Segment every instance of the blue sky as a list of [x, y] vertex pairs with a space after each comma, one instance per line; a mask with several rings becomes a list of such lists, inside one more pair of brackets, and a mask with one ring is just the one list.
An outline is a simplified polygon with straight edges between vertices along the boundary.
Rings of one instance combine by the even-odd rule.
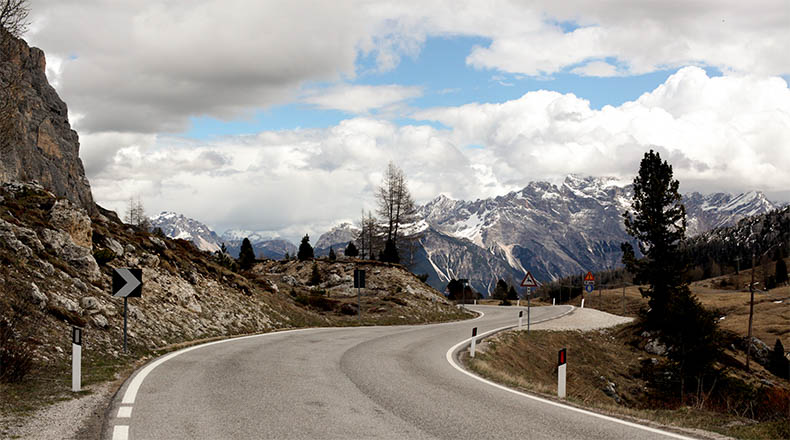
[[[562, 93], [571, 93], [590, 102], [591, 109], [599, 109], [606, 105], [618, 106], [627, 101], [635, 100], [644, 93], [652, 91], [678, 69], [664, 69], [640, 75], [611, 77], [581, 76], [570, 72], [574, 66], [570, 66], [561, 72], [539, 77], [499, 72], [495, 70], [475, 68], [467, 64], [466, 59], [473, 47], [490, 45], [490, 39], [462, 36], [428, 37], [417, 56], [403, 56], [395, 69], [383, 72], [378, 69], [374, 54], [360, 55], [356, 63], [356, 76], [344, 78], [348, 84], [378, 86], [394, 84], [423, 88], [423, 95], [405, 101], [413, 109], [422, 109], [463, 105], [469, 103], [500, 103], [519, 98], [527, 92], [539, 90], [550, 90]], [[177, 134], [185, 137], [202, 140], [232, 135], [257, 133], [261, 131], [329, 127], [354, 116], [352, 112], [324, 109], [302, 102], [292, 102], [256, 111], [238, 118], [226, 120], [203, 116], [190, 117], [190, 129]], [[402, 125], [419, 123], [442, 127], [437, 122], [412, 119], [407, 112], [391, 120]], [[306, 90], [322, 90], [333, 83], [305, 83]], [[710, 77], [723, 75], [717, 67], [703, 67]], [[573, 30], [576, 26], [566, 23], [562, 29]], [[604, 61], [616, 64], [616, 59], [608, 58]]]
[[97, 202], [122, 214], [130, 196], [142, 199], [149, 212], [175, 211], [203, 221], [219, 232], [235, 227], [296, 239], [306, 232], [320, 233], [375, 206], [373, 193], [389, 160], [403, 168], [418, 204], [442, 194], [458, 199], [492, 198], [539, 180], [560, 183], [567, 174], [610, 176], [624, 182], [632, 180], [644, 152], [654, 148], [672, 163], [683, 191], [718, 192], [763, 191], [775, 200], [790, 201], [790, 58], [786, 55], [790, 32], [790, 11], [785, 0], [762, 0], [758, 6], [734, 0], [704, 0], [679, 6], [673, 2], [587, 1], [451, 0], [242, 2], [230, 9], [225, 0], [181, 0], [144, 4], [131, 0], [93, 4], [40, 0], [33, 7], [27, 40], [47, 53], [47, 76], [69, 107], [69, 120], [81, 139], [81, 156]]

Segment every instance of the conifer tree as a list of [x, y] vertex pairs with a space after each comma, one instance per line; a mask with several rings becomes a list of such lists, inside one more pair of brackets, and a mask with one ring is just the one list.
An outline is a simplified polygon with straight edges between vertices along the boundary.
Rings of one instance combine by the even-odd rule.
[[249, 239], [245, 237], [241, 245], [239, 256], [239, 265], [242, 270], [246, 270], [251, 268], [255, 261], [255, 254]]
[[330, 261], [336, 261], [336, 255], [332, 247], [330, 247], [330, 249], [328, 257]]
[[312, 267], [311, 276], [309, 281], [309, 285], [315, 286], [320, 284], [322, 280], [321, 277], [317, 263], [315, 260]]
[[396, 246], [394, 240], [389, 239], [385, 242], [385, 246], [380, 257], [382, 261], [393, 263], [400, 263], [400, 257]]
[[349, 242], [346, 248], [345, 249], [344, 254], [349, 257], [356, 257], [360, 254], [357, 248], [354, 244], [353, 242]]
[[314, 252], [312, 247], [309, 243], [309, 236], [307, 233], [302, 239], [298, 250], [297, 257], [300, 261], [305, 261], [314, 258]]
[[496, 284], [492, 296], [494, 299], [503, 300], [507, 299], [508, 293], [508, 287], [505, 281], [501, 279], [499, 279]]
[[519, 300], [518, 295], [514, 287], [515, 286], [510, 285], [508, 290], [507, 297], [508, 300]]
[[777, 338], [773, 349], [769, 354], [769, 362], [768, 369], [774, 374], [783, 378], [789, 378], [790, 371], [788, 370], [790, 361], [786, 357], [784, 347], [780, 339]]
[[788, 282], [788, 275], [786, 263], [780, 254], [780, 258], [777, 260], [775, 270], [775, 280], [777, 284], [784, 283]]

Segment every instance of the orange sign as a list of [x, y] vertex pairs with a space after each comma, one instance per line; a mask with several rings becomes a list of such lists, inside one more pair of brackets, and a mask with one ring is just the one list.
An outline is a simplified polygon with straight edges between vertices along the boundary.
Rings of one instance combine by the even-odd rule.
[[586, 282], [590, 281], [594, 282], [595, 280], [594, 276], [591, 271], [588, 271], [584, 278], [585, 283]]

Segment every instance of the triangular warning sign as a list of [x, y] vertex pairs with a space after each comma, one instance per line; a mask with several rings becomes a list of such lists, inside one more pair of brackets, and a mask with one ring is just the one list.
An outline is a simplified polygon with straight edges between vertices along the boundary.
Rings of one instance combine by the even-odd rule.
[[525, 276], [521, 283], [522, 288], [523, 287], [530, 287], [537, 288], [538, 284], [532, 274], [528, 271]]
[[591, 271], [588, 271], [584, 278], [584, 281], [593, 281], [595, 280], [594, 276]]

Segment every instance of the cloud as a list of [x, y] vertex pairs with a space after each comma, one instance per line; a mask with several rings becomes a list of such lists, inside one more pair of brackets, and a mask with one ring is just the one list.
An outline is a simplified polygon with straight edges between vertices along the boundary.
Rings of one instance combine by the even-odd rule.
[[422, 96], [422, 88], [413, 86], [387, 85], [380, 86], [354, 85], [343, 84], [326, 90], [316, 91], [307, 96], [303, 100], [320, 108], [327, 109], [340, 110], [349, 113], [358, 114], [367, 113], [371, 111], [398, 104], [406, 100], [417, 97]]
[[[773, 75], [790, 73], [790, 57], [785, 56], [786, 42], [790, 40], [790, 10], [783, 1], [749, 2], [712, 0], [690, 3], [554, 1], [527, 2], [504, 0], [459, 2], [454, 0], [386, 2], [359, 0], [344, 2], [297, 1], [287, 2], [250, 2], [239, 0], [189, 0], [143, 3], [134, 0], [65, 2], [54, 0], [39, 0], [33, 9], [33, 26], [26, 38], [46, 51], [53, 64], [48, 73], [73, 111], [84, 116], [75, 127], [82, 132], [180, 133], [189, 127], [190, 116], [207, 116], [226, 120], [246, 116], [261, 108], [299, 100], [304, 83], [354, 80], [357, 74], [359, 56], [373, 55], [379, 71], [392, 70], [405, 57], [417, 57], [427, 37], [475, 36], [491, 42], [472, 49], [466, 61], [472, 67], [541, 77], [569, 69], [580, 75], [611, 75], [616, 71], [598, 60], [615, 59], [618, 74], [631, 75], [691, 64], [714, 66], [726, 72]], [[327, 95], [319, 104], [356, 113], [370, 104], [370, 96], [360, 96], [356, 105], [347, 105]], [[557, 23], [573, 23], [574, 29], [564, 28]]]
[[591, 61], [581, 66], [574, 68], [570, 72], [577, 75], [584, 76], [606, 77], [621, 76], [621, 72], [618, 72], [617, 67], [605, 61]]
[[338, 221], [355, 221], [362, 209], [375, 209], [373, 194], [389, 159], [403, 168], [414, 197], [422, 204], [441, 193], [464, 199], [491, 197], [522, 187], [532, 180], [557, 181], [569, 173], [616, 177], [624, 182], [632, 180], [643, 154], [650, 149], [658, 150], [673, 166], [684, 190], [743, 191], [757, 189], [780, 195], [790, 183], [790, 103], [790, 91], [784, 79], [749, 76], [708, 77], [702, 69], [691, 67], [679, 70], [658, 87], [630, 103], [593, 110], [585, 99], [550, 91], [536, 91], [503, 103], [477, 103], [425, 110], [414, 117], [441, 122], [447, 130], [420, 124], [401, 126], [373, 117], [354, 117], [329, 128], [267, 131], [254, 135], [221, 138], [205, 142], [168, 137], [117, 137], [116, 144], [122, 146], [101, 169], [91, 165], [92, 157], [104, 157], [102, 146], [110, 140], [89, 138], [90, 154], [85, 158], [89, 175], [96, 199], [104, 206], [123, 211], [128, 197], [139, 193], [150, 212], [172, 209], [208, 223], [220, 232], [228, 228], [273, 231], [296, 241], [303, 233], [319, 234]]

